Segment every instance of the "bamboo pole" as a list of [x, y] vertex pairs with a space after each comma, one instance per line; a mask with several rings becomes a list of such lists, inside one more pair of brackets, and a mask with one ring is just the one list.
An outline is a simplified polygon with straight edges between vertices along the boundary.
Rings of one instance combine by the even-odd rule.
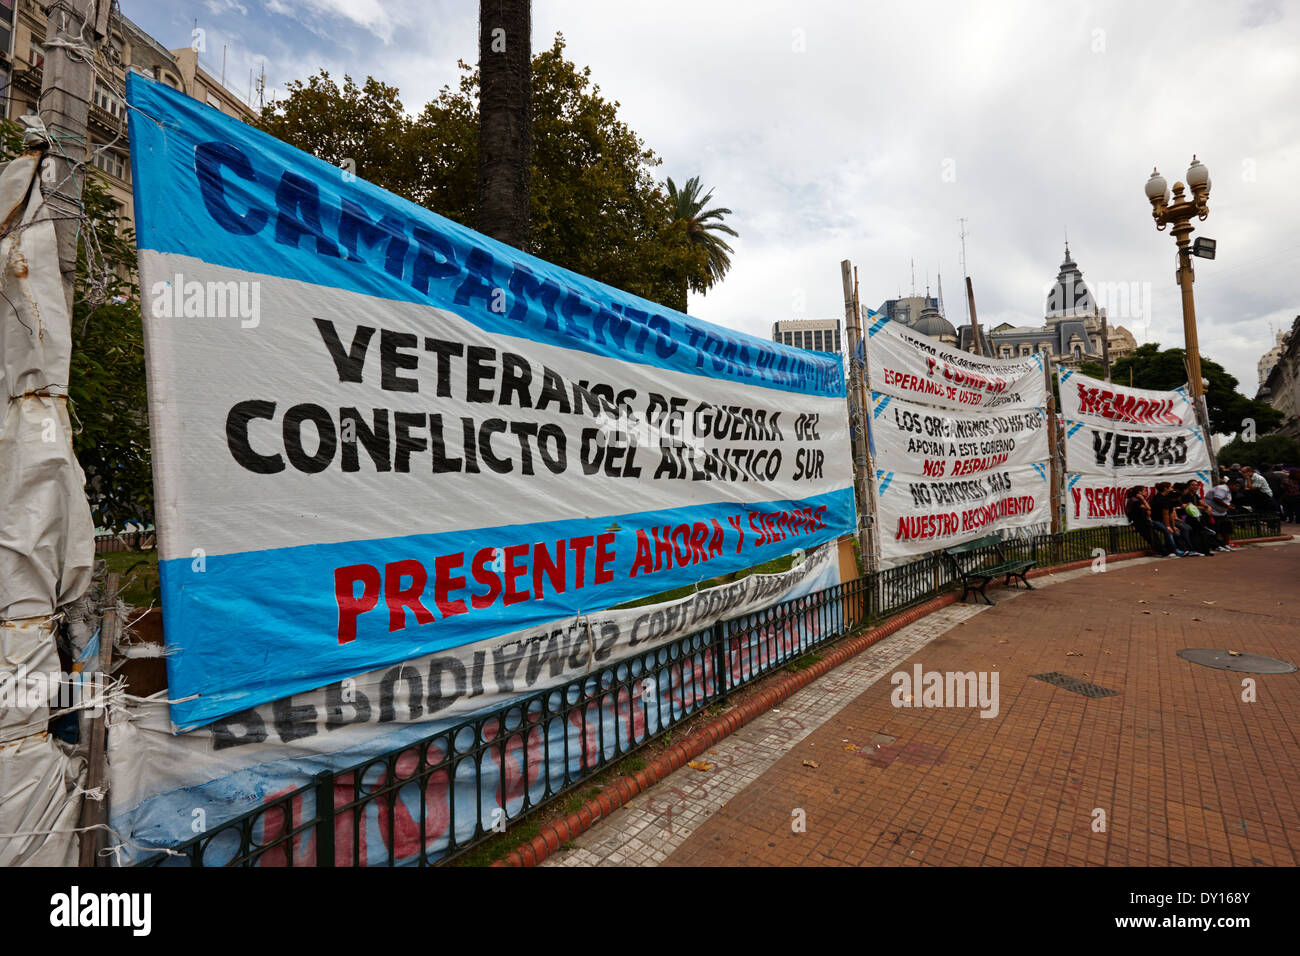
[[980, 333], [971, 277], [967, 275], [965, 280], [972, 333], [972, 343], [976, 355], [991, 357], [990, 353], [986, 351], [984, 341]]
[[1058, 447], [1056, 401], [1053, 392], [1053, 369], [1054, 363], [1050, 355], [1046, 355], [1044, 365], [1047, 390], [1047, 429], [1051, 470], [1050, 490], [1051, 502], [1051, 532], [1054, 536], [1061, 531], [1061, 477]]
[[865, 350], [860, 323], [854, 277], [850, 261], [846, 259], [841, 262], [842, 283], [845, 306], [846, 330], [849, 348], [849, 378], [847, 391], [853, 396], [858, 412], [859, 421], [854, 438], [855, 499], [858, 504], [858, 530], [859, 552], [868, 572], [874, 571], [876, 564], [874, 541], [874, 500], [871, 493], [872, 486], [871, 465], [867, 448], [866, 432], [869, 413], [861, 385], [863, 364], [858, 367], [856, 355], [859, 342], [863, 342], [864, 356]]
[[[101, 694], [99, 714], [81, 721], [88, 738], [88, 765], [86, 790], [92, 792], [103, 788], [106, 764], [106, 701], [103, 696], [111, 670], [111, 660], [120, 625], [117, 609], [120, 575], [113, 571], [106, 578], [104, 612], [101, 622], [97, 673], [92, 675], [92, 685]], [[99, 851], [103, 844], [104, 831], [98, 827], [108, 821], [108, 797], [106, 791], [98, 801], [87, 796], [83, 800], [80, 825], [83, 829], [80, 835], [79, 866], [93, 867], [99, 864]]]

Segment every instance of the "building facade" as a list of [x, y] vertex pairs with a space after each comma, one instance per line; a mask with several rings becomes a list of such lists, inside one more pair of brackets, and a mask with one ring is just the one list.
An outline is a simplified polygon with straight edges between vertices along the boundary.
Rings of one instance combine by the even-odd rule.
[[[126, 106], [122, 96], [127, 72], [133, 71], [168, 85], [241, 121], [252, 122], [256, 111], [198, 65], [198, 51], [188, 48], [169, 50], [124, 16], [113, 16], [111, 34], [104, 39], [96, 66], [106, 82], [92, 79], [88, 124], [91, 159], [102, 180], [120, 207], [125, 224], [134, 224], [131, 186]], [[38, 0], [0, 0], [0, 42], [8, 41], [7, 60], [0, 64], [7, 71], [3, 115], [11, 121], [36, 113], [43, 77], [46, 13]]]
[[842, 355], [841, 321], [836, 319], [825, 320], [787, 320], [774, 323], [772, 337], [775, 342], [796, 347]]
[[1287, 337], [1286, 331], [1280, 331], [1276, 333], [1274, 346], [1262, 356], [1257, 365], [1258, 381], [1259, 386], [1264, 386], [1272, 370], [1280, 359], [1286, 347]]
[[1256, 397], [1266, 402], [1283, 414], [1284, 420], [1277, 432], [1300, 442], [1300, 314], [1295, 319], [1289, 332], [1279, 334], [1278, 354], [1266, 378], [1262, 383]]
[[[1135, 337], [1123, 326], [1111, 326], [1106, 320], [1106, 309], [1098, 307], [1067, 244], [1063, 261], [1047, 298], [1044, 324], [1040, 326], [1016, 326], [1006, 323], [980, 331], [993, 357], [1012, 358], [1037, 353], [1047, 354], [1058, 364], [1073, 368], [1084, 362], [1103, 362], [1102, 333], [1105, 325], [1111, 362], [1133, 353], [1138, 348]], [[960, 330], [957, 346], [965, 350], [974, 350], [971, 326], [965, 325]]]
[[888, 316], [891, 321], [898, 322], [916, 331], [949, 345], [956, 346], [959, 339], [957, 330], [942, 314], [940, 299], [929, 295], [928, 289], [924, 296], [913, 296], [887, 300], [875, 311], [879, 314]]

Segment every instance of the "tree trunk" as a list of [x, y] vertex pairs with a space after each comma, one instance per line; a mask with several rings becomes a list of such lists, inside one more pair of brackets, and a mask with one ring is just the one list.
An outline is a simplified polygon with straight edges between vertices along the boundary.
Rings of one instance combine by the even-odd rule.
[[480, 0], [479, 66], [481, 83], [478, 158], [478, 230], [519, 249], [527, 249], [529, 226], [529, 193], [531, 166], [531, 43], [530, 0]]

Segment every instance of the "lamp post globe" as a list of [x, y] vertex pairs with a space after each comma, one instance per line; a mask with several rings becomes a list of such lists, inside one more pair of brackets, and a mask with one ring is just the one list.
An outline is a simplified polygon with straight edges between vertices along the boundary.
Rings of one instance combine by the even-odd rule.
[[1159, 200], [1167, 202], [1169, 190], [1167, 182], [1164, 177], [1160, 175], [1157, 169], [1153, 168], [1153, 171], [1146, 183], [1145, 189], [1146, 195], [1153, 203]]

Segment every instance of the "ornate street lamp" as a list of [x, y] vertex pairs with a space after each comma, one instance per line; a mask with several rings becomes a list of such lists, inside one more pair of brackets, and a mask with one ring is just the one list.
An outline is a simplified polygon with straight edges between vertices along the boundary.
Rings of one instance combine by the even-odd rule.
[[[1153, 208], [1153, 218], [1159, 231], [1172, 227], [1170, 231], [1177, 243], [1179, 264], [1176, 276], [1181, 292], [1188, 379], [1199, 422], [1204, 430], [1211, 463], [1213, 477], [1217, 479], [1217, 466], [1209, 434], [1208, 410], [1205, 402], [1192, 287], [1194, 280], [1191, 255], [1214, 258], [1214, 242], [1199, 240], [1193, 249], [1190, 238], [1194, 228], [1191, 222], [1193, 216], [1203, 221], [1208, 217], [1208, 200], [1211, 184], [1208, 168], [1194, 156], [1186, 174], [1186, 183], [1174, 182], [1172, 198], [1166, 181], [1155, 168], [1145, 186], [1145, 192]], [[1191, 188], [1191, 198], [1185, 198], [1186, 187]]]

